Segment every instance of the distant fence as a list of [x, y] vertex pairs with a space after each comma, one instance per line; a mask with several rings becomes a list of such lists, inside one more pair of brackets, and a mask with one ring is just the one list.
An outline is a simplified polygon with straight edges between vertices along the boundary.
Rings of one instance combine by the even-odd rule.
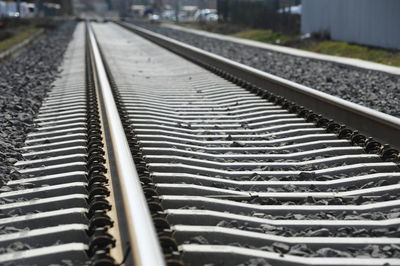
[[277, 9], [284, 7], [286, 3], [290, 3], [294, 4], [300, 1], [298, 0], [218, 0], [217, 5], [219, 21], [256, 28], [260, 28], [271, 29], [277, 31], [291, 32], [295, 33], [300, 32], [300, 16], [298, 15], [287, 13], [278, 13]]
[[333, 40], [351, 42], [380, 47], [400, 49], [400, 0], [302, 0], [301, 33], [328, 33]]

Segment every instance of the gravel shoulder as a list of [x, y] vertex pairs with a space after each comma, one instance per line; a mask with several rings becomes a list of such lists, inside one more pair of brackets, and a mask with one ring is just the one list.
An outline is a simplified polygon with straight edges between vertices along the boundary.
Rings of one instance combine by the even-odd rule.
[[290, 55], [264, 49], [217, 39], [159, 26], [155, 24], [142, 24], [138, 25], [153, 31], [225, 57], [244, 64], [278, 76], [350, 101], [397, 117], [400, 117], [400, 76], [393, 75], [377, 71], [369, 70], [323, 61]]
[[76, 23], [72, 21], [60, 22], [57, 27], [32, 45], [28, 47], [17, 56], [0, 64], [0, 106], [1, 110], [0, 115], [0, 187], [3, 187], [0, 192], [8, 188], [3, 186], [8, 180], [18, 178], [19, 174], [13, 164], [21, 159], [21, 153], [19, 149], [23, 146], [26, 136], [33, 127], [33, 120], [39, 109], [44, 98], [51, 88], [53, 82], [57, 76], [58, 70], [63, 58], [64, 53], [71, 38]]

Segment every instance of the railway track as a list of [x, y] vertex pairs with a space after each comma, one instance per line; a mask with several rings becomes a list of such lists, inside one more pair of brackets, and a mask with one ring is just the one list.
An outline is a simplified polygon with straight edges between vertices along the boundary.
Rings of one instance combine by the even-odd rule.
[[80, 23], [66, 53], [60, 77], [44, 102], [35, 121], [35, 130], [28, 136], [22, 152], [24, 160], [16, 163], [23, 178], [6, 183], [7, 192], [1, 192], [0, 241], [0, 264], [9, 265], [113, 265], [122, 263], [130, 265], [400, 265], [400, 186], [399, 155], [397, 150], [381, 143], [389, 143], [398, 149], [399, 119], [373, 111], [229, 61], [128, 24], [88, 24]]

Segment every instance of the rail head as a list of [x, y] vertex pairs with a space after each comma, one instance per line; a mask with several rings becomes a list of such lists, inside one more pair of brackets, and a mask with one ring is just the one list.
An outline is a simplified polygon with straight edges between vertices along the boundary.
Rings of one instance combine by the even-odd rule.
[[126, 264], [155, 266], [156, 265], [165, 265], [165, 261], [147, 203], [136, 169], [124, 130], [113, 95], [101, 54], [91, 25], [87, 22], [89, 45], [92, 53], [92, 57], [98, 85], [97, 90], [103, 108], [102, 112], [106, 121], [105, 126], [112, 149], [113, 159], [110, 163], [110, 167], [114, 167], [117, 174], [118, 181], [126, 219], [126, 224], [129, 234], [128, 238], [132, 252], [132, 262]]
[[121, 26], [157, 44], [189, 59], [214, 66], [239, 78], [255, 85], [262, 89], [283, 97], [309, 109], [348, 126], [376, 139], [384, 143], [388, 143], [394, 147], [400, 150], [400, 119], [395, 117], [328, 94], [256, 69], [195, 47], [131, 24], [120, 22], [116, 22]]

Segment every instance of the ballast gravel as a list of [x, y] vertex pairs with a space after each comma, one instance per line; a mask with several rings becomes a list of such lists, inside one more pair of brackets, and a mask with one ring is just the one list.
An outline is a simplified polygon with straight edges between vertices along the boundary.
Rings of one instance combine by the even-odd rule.
[[139, 23], [134, 23], [153, 31], [189, 44], [205, 50], [244, 64], [295, 82], [327, 93], [341, 98], [394, 116], [400, 117], [400, 76], [393, 75], [377, 71], [363, 69], [331, 62], [323, 61], [290, 55], [285, 54], [269, 50], [217, 39], [181, 31], [160, 26], [155, 24]]
[[[231, 246], [234, 246], [260, 250], [275, 253], [279, 253], [283, 256], [286, 255], [290, 255], [304, 257], [339, 257], [343, 258], [360, 257], [368, 257], [377, 258], [399, 256], [400, 254], [400, 246], [394, 244], [390, 245], [378, 245], [366, 244], [357, 248], [343, 247], [341, 249], [331, 248], [312, 248], [305, 244], [289, 244], [277, 242], [263, 246], [256, 246], [249, 244], [243, 244], [235, 242], [231, 243], [227, 243], [214, 240], [209, 240], [205, 237], [201, 236], [196, 236], [184, 242], [186, 244], [196, 244], [205, 245], [210, 244], [214, 245], [227, 244]], [[247, 262], [239, 265], [271, 265], [269, 264], [263, 264], [268, 260], [263, 261], [262, 259], [252, 259]], [[321, 229], [314, 232], [321, 231], [326, 229]]]
[[20, 149], [23, 145], [27, 135], [32, 129], [34, 125], [33, 120], [38, 111], [47, 92], [51, 89], [52, 83], [57, 76], [57, 70], [62, 61], [64, 53], [70, 40], [76, 24], [74, 21], [59, 21], [54, 29], [13, 58], [0, 63], [0, 193], [9, 189], [6, 185], [7, 181], [14, 179], [18, 179], [20, 176], [13, 164], [21, 159], [21, 153]]

